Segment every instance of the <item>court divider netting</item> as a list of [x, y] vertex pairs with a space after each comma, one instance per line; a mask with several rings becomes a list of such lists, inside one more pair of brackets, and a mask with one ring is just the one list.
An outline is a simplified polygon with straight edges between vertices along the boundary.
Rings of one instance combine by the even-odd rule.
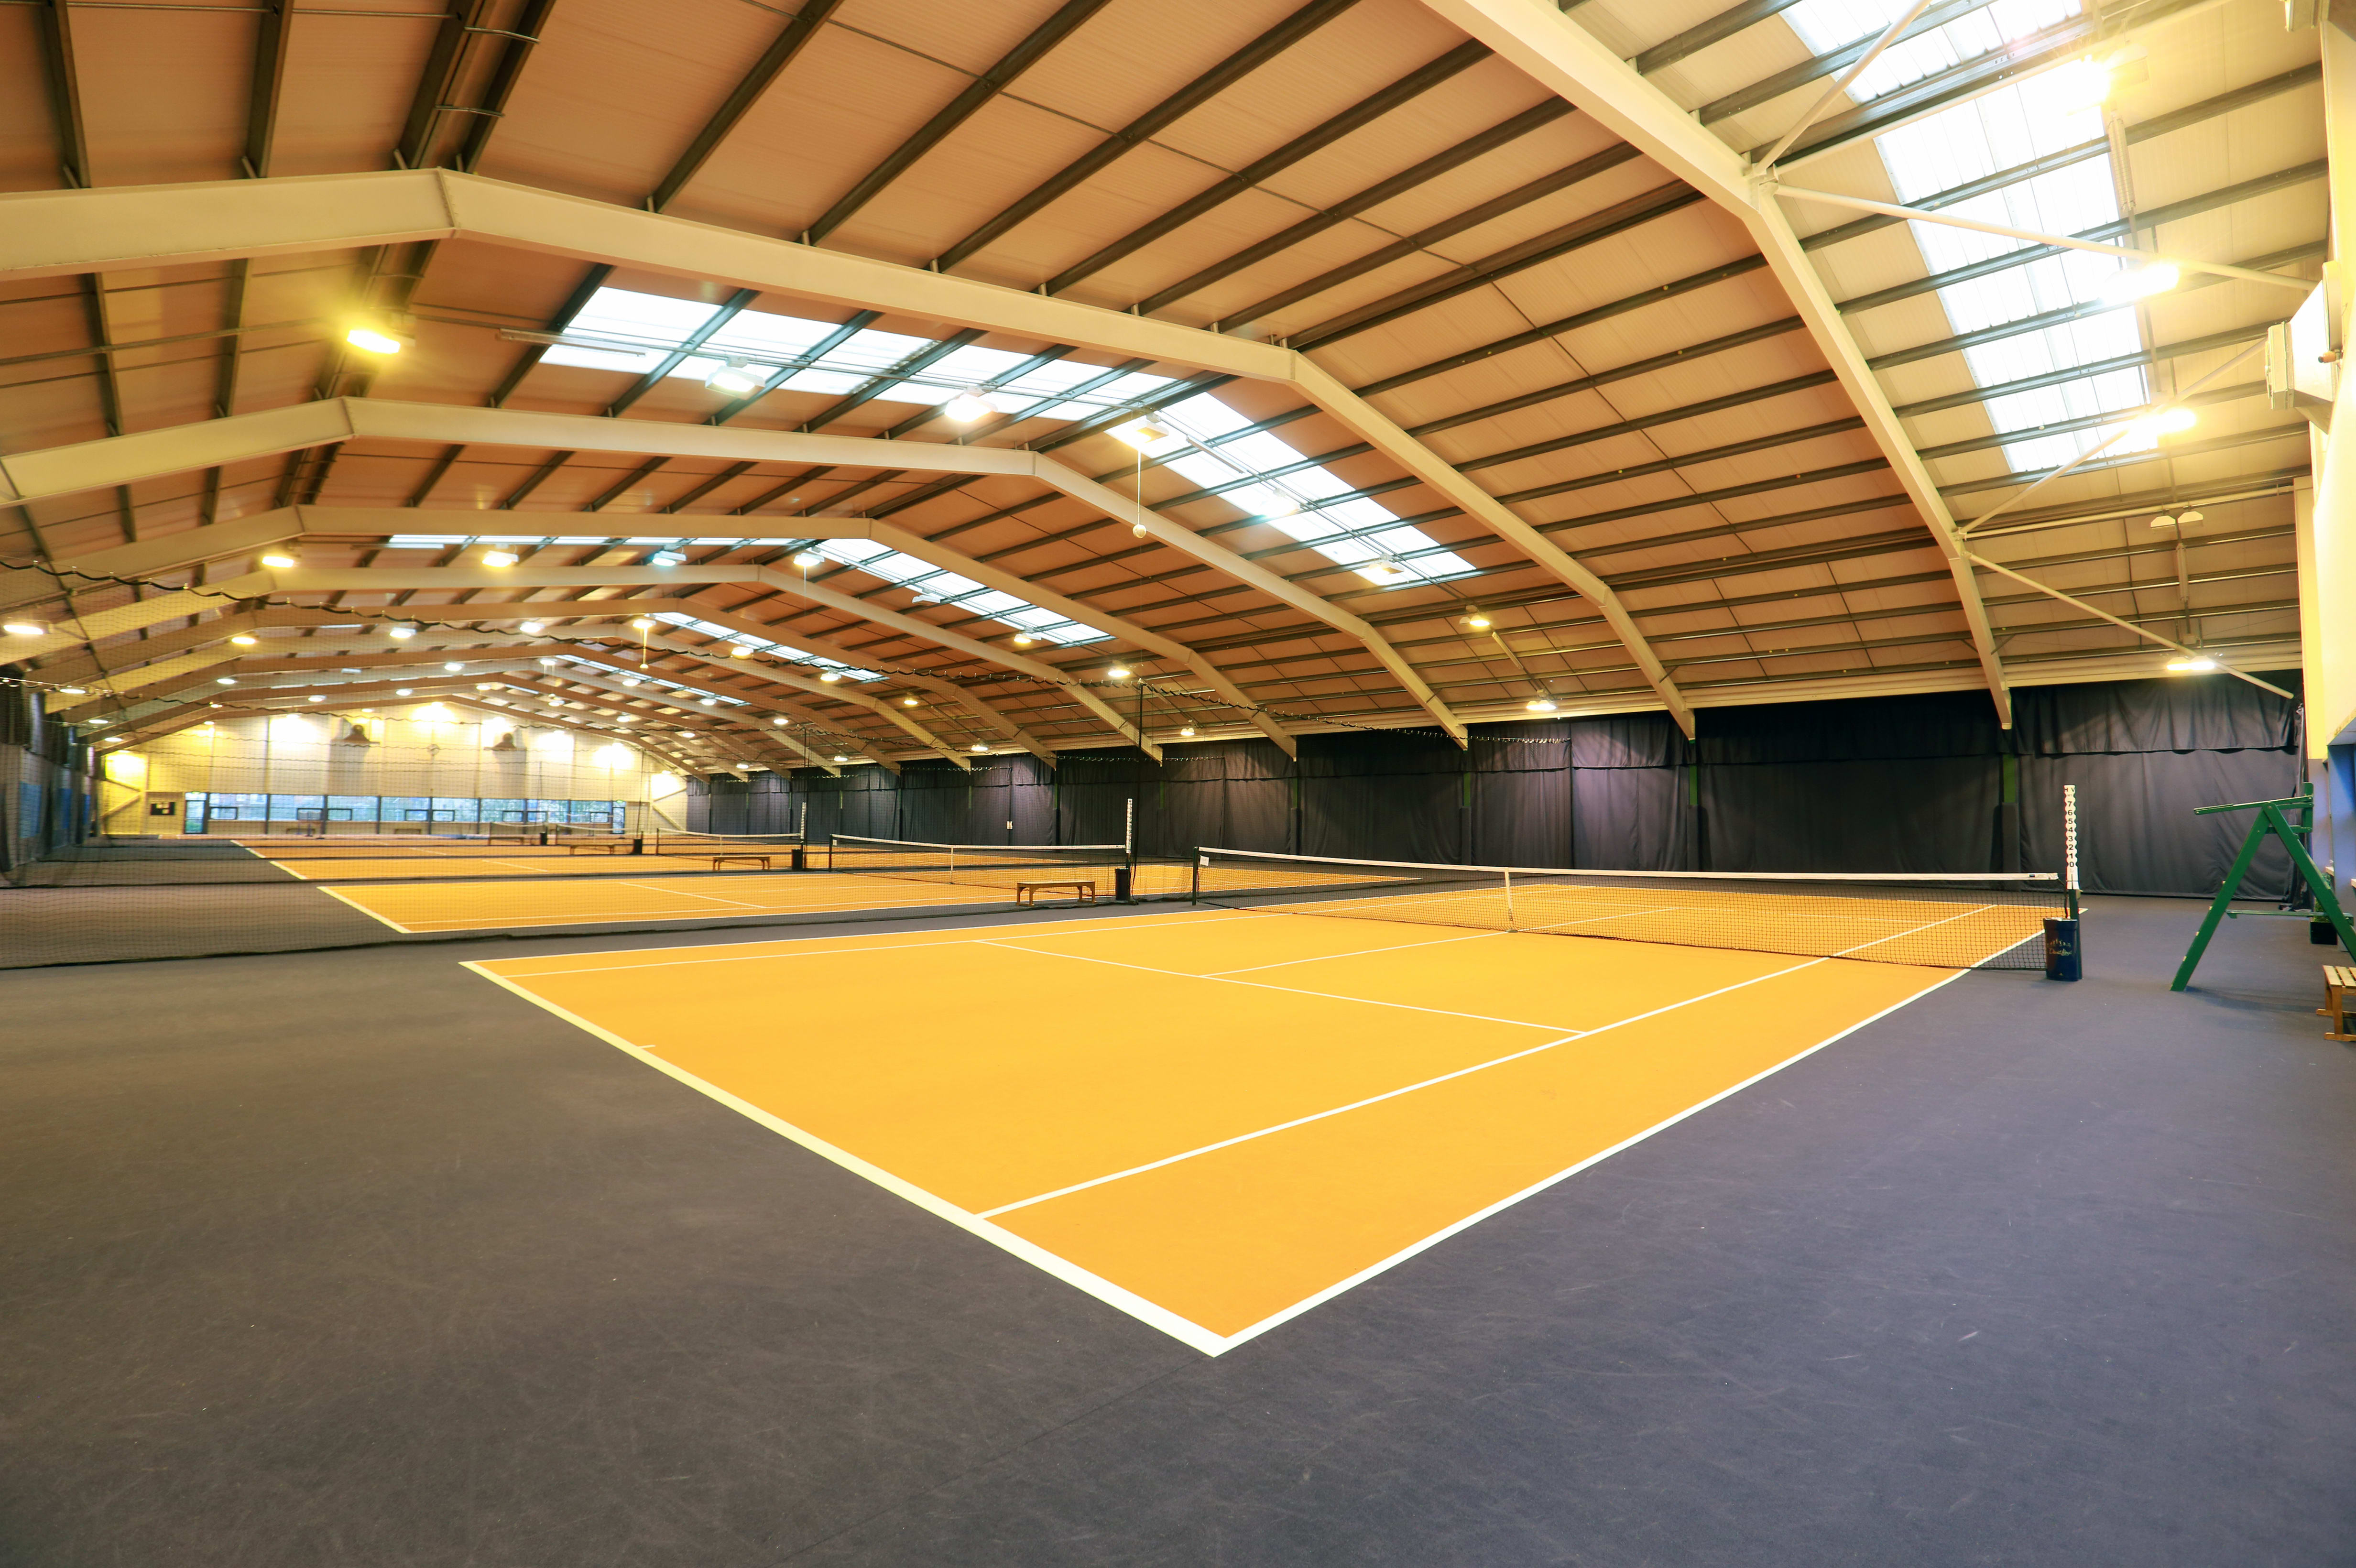
[[1282, 912], [1821, 957], [1837, 957], [1950, 968], [2042, 969], [2045, 919], [2075, 915], [2075, 901], [2058, 873], [1688, 873], [1494, 867], [1344, 859], [1205, 848], [1194, 857], [1192, 895], [1196, 901]]

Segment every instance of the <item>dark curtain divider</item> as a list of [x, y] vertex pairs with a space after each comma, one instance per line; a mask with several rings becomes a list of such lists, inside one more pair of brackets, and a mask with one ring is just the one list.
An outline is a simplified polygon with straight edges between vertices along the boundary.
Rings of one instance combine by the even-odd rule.
[[[2194, 816], [2197, 805], [2288, 796], [2300, 785], [2300, 763], [2295, 752], [2241, 751], [2137, 752], [2021, 759], [2024, 827], [2033, 869], [2059, 868], [2062, 862], [2062, 784], [2078, 785], [2081, 882], [2087, 891], [2214, 895], [2254, 821], [2252, 812]], [[2236, 896], [2276, 900], [2289, 892], [2290, 870], [2287, 855], [2269, 842]]]
[[[2090, 890], [2195, 894], [2212, 892], [2247, 820], [2192, 818], [2192, 805], [2288, 794], [2298, 784], [2297, 708], [2227, 677], [2016, 689], [2017, 731], [2000, 731], [1984, 695], [1970, 693], [1706, 709], [1694, 742], [1659, 712], [1479, 726], [1467, 751], [1433, 733], [1380, 731], [1302, 737], [1297, 763], [1264, 739], [1171, 748], [1160, 763], [1127, 749], [1067, 752], [1055, 768], [1025, 755], [993, 757], [969, 773], [940, 761], [910, 762], [897, 778], [876, 768], [776, 779], [695, 781], [689, 795], [690, 820], [714, 831], [780, 831], [806, 802], [813, 843], [840, 833], [966, 843], [1119, 843], [1133, 801], [1140, 854], [1179, 858], [1199, 845], [1365, 859], [1653, 870], [1978, 871], [2003, 869], [2019, 845], [2027, 869], [2060, 869], [2060, 784], [2079, 782]], [[2249, 891], [2279, 893], [2285, 869], [2266, 860]]]
[[2002, 760], [1990, 754], [1860, 761], [1794, 763], [1702, 767], [1701, 802], [1709, 871], [1967, 872], [1987, 870], [1997, 865], [1997, 828]]

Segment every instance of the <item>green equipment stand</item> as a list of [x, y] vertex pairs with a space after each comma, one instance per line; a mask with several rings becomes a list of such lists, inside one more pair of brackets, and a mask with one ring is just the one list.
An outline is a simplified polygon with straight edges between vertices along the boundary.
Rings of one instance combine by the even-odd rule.
[[[2311, 789], [2297, 796], [2276, 800], [2211, 805], [2195, 809], [2197, 816], [2254, 810], [2259, 814], [2171, 983], [2171, 991], [2185, 990], [2201, 956], [2222, 920], [2242, 916], [2302, 918], [2317, 923], [2327, 922], [2344, 950], [2356, 957], [2356, 931], [2339, 903], [2329, 880], [2313, 862], [2302, 837], [2310, 830], [2314, 803]], [[2297, 911], [2233, 912], [2229, 906], [2268, 836], [2279, 839], [2316, 899], [2318, 913], [2311, 916]], [[2296, 824], [2287, 814], [2297, 813]]]

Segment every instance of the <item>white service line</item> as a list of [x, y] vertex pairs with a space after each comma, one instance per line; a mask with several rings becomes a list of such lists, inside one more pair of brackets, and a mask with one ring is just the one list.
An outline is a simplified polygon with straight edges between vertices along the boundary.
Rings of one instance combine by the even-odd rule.
[[1887, 942], [1893, 942], [1999, 906], [1983, 904], [1970, 907], [1958, 913], [1887, 935], [1858, 944], [1832, 955], [1842, 956]]
[[1328, 954], [1205, 973], [1201, 977], [1218, 978], [1268, 969], [1368, 955], [1372, 954], [1424, 948], [1459, 942], [1480, 939], [1511, 933], [1504, 931], [1483, 931], [1458, 936], [1444, 937], [1340, 953]]
[[1268, 989], [1343, 1002], [1381, 1007], [1535, 1029], [1565, 1029], [1569, 1026], [1432, 1008], [1258, 982], [1208, 976], [1086, 955], [1012, 947], [1004, 942], [991, 941], [986, 944], [1005, 946], [1011, 951], [1031, 952], [1035, 955], [1119, 967], [1188, 980], [1206, 980], [1254, 988]]
[[1580, 1040], [1827, 961], [1813, 958], [1800, 965], [1760, 976], [1586, 1030], [1570, 1032], [1557, 1039], [1348, 1104], [1259, 1129], [982, 1211], [980, 1217], [987, 1219], [1176, 1163], [1352, 1111], [1538, 1053], [1573, 1040]]

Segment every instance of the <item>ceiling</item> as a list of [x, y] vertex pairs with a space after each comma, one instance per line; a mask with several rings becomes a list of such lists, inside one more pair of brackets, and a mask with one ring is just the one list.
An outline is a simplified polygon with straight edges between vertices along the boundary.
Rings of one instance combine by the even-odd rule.
[[[2028, 275], [2015, 244], [1742, 189], [1742, 162], [1801, 123], [1863, 46], [1816, 48], [1847, 14], [1862, 39], [1896, 12], [1869, 4], [1489, 0], [807, 1], [798, 12], [752, 0], [373, 0], [362, 5], [0, 3], [0, 602], [26, 630], [0, 644], [65, 716], [123, 742], [235, 710], [418, 694], [621, 730], [685, 768], [783, 766], [1297, 733], [1665, 709], [1945, 690], [2154, 673], [2180, 644], [2246, 670], [2298, 662], [2291, 491], [2308, 468], [2305, 422], [2267, 404], [2255, 344], [2298, 303], [2291, 290], [2204, 273], [2126, 307], [2001, 285]], [[1870, 76], [1807, 124], [1777, 167], [1785, 187], [1981, 211], [2069, 168], [2116, 196], [2111, 243], [2314, 279], [2326, 229], [2319, 41], [2267, 0], [2156, 0], [2092, 8], [1945, 0], [1914, 29], [2006, 27], [1998, 48], [1936, 59], [1869, 98]], [[2092, 54], [2117, 62], [2085, 144], [1932, 187], [1956, 112], [1997, 127], [2004, 95]], [[2104, 450], [2039, 485], [2147, 402], [2190, 392], [2192, 430]], [[1976, 320], [1948, 249], [1967, 242], [1993, 315]], [[412, 339], [389, 357], [345, 343], [356, 321]], [[2100, 327], [2104, 347], [2054, 367], [2050, 345]], [[757, 383], [749, 395], [706, 385], [732, 357]], [[993, 406], [964, 421], [941, 401], [970, 388]]]

